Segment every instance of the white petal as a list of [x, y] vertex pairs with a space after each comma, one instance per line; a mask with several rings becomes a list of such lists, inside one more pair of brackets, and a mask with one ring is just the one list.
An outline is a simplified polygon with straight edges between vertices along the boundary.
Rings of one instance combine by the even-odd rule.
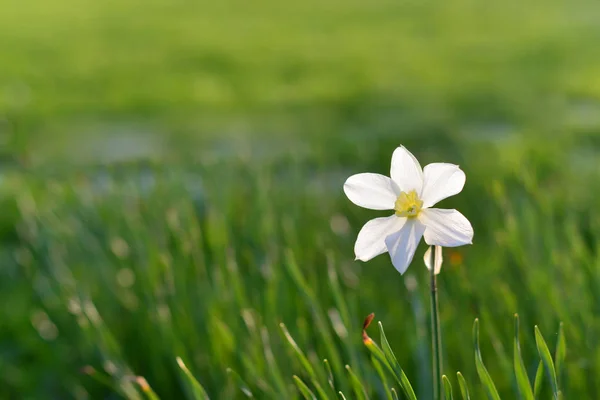
[[348, 198], [355, 204], [362, 207], [375, 210], [392, 210], [398, 195], [398, 189], [391, 179], [383, 175], [371, 173], [361, 173], [349, 177], [344, 184], [344, 191]]
[[472, 244], [473, 234], [473, 229], [466, 217], [456, 210], [436, 209], [423, 209], [419, 215], [419, 219], [426, 227], [424, 237], [427, 244], [446, 247], [455, 247], [468, 244]]
[[367, 261], [387, 251], [385, 240], [386, 237], [400, 230], [406, 221], [406, 218], [401, 218], [394, 215], [387, 217], [377, 218], [369, 221], [365, 224], [359, 233], [354, 248], [356, 259], [363, 261]]
[[420, 195], [423, 187], [423, 172], [418, 160], [403, 146], [399, 146], [394, 152], [392, 158], [390, 175], [392, 179], [402, 191], [407, 192], [414, 190]]
[[465, 173], [457, 165], [445, 163], [434, 163], [427, 165], [424, 169], [424, 183], [421, 198], [424, 202], [423, 207], [427, 208], [431, 207], [441, 200], [457, 194], [461, 192], [464, 186], [466, 179]]
[[423, 235], [425, 228], [417, 219], [408, 219], [401, 230], [388, 236], [385, 240], [386, 245], [394, 266], [402, 275], [405, 272], [412, 260], [417, 247]]
[[440, 272], [443, 261], [442, 248], [441, 246], [429, 246], [424, 256], [424, 262], [428, 270], [431, 270], [431, 260], [432, 248], [435, 248], [435, 258], [434, 262], [435, 264], [435, 268], [434, 272], [437, 276]]

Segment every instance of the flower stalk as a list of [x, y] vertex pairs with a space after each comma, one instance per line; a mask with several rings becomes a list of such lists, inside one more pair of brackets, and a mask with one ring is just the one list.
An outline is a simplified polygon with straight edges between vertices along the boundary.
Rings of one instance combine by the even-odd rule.
[[431, 268], [429, 268], [430, 278], [431, 313], [432, 356], [433, 388], [433, 400], [442, 400], [442, 363], [441, 340], [441, 332], [440, 328], [438, 295], [437, 290], [436, 270], [433, 266], [437, 265], [436, 262], [441, 262], [441, 260], [436, 260], [436, 258], [438, 251], [430, 251], [430, 262]]

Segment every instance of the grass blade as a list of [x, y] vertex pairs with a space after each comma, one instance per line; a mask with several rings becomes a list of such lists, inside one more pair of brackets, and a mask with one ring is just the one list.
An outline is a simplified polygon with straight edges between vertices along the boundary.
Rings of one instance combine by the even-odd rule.
[[490, 400], [500, 400], [500, 397], [494, 384], [492, 379], [487, 370], [483, 362], [480, 350], [479, 341], [479, 323], [478, 319], [475, 319], [473, 329], [473, 334], [475, 353], [475, 360], [477, 372], [481, 382], [485, 390], [487, 395]]
[[392, 393], [390, 390], [387, 377], [381, 363], [378, 359], [373, 356], [372, 355], [371, 360], [371, 361], [381, 381], [384, 390], [386, 394], [386, 398], [389, 400], [394, 400]]
[[465, 379], [461, 373], [457, 371], [457, 377], [459, 385], [459, 386], [463, 400], [470, 400], [470, 398], [467, 384]]
[[136, 376], [136, 381], [140, 387], [142, 391], [146, 396], [149, 400], [159, 400], [159, 398], [150, 386], [144, 377], [138, 376], [137, 378]]
[[520, 395], [523, 400], [534, 400], [534, 396], [524, 363], [522, 358], [519, 337], [519, 318], [517, 314], [514, 314], [514, 321], [515, 326], [514, 339], [513, 353], [514, 363], [514, 368], [517, 385]]
[[391, 392], [394, 400], [399, 400], [399, 397], [394, 387], [393, 389], [392, 387]]
[[304, 369], [311, 379], [312, 384], [314, 385], [317, 392], [322, 399], [327, 399], [328, 397], [318, 380], [318, 378], [315, 371], [307, 358], [295, 341], [283, 323], [280, 323], [280, 328], [283, 333], [285, 338], [296, 355]]
[[333, 391], [335, 392], [335, 388], [334, 377], [332, 372], [331, 367], [327, 359], [325, 359], [323, 360], [327, 374], [327, 379], [330, 386]]
[[559, 326], [559, 329], [555, 354], [555, 363], [557, 379], [559, 387], [563, 386], [562, 385], [562, 378], [564, 370], [564, 364], [566, 356], [566, 341], [564, 331], [563, 323], [561, 322]]
[[415, 400], [417, 399], [409, 380], [400, 366], [388, 342], [381, 322], [378, 323], [380, 334], [380, 338], [384, 354], [386, 359], [392, 368], [397, 377], [398, 382], [403, 390], [406, 396], [410, 400]]
[[298, 376], [294, 375], [293, 379], [299, 391], [304, 398], [304, 399], [309, 400], [317, 400], [316, 396], [314, 394], [308, 387]]
[[[388, 344], [387, 345], [388, 351], [395, 362], [392, 366], [392, 360], [389, 360], [385, 353], [367, 334], [366, 330], [374, 318], [374, 314], [370, 314], [365, 320], [363, 324], [363, 329], [362, 338], [365, 345], [371, 352], [372, 355], [383, 365], [388, 369], [398, 384], [399, 384], [408, 400], [416, 400], [416, 396], [406, 376], [395, 359], [395, 357]], [[385, 339], [385, 335], [381, 323], [379, 325], [383, 339]], [[388, 343], [386, 339], [384, 343]]]
[[346, 400], [346, 398], [343, 393], [344, 392], [339, 391], [338, 394], [340, 397], [340, 399], [345, 400]]
[[538, 399], [540, 395], [543, 382], [544, 378], [544, 368], [543, 363], [541, 360], [537, 367], [536, 375], [534, 383], [534, 399]]
[[559, 391], [558, 386], [554, 365], [551, 354], [545, 341], [538, 327], [535, 325], [535, 335], [536, 343], [538, 350], [540, 356], [545, 367], [552, 389], [554, 399], [558, 399], [559, 395]]
[[451, 384], [449, 380], [446, 375], [442, 375], [442, 382], [444, 387], [445, 399], [446, 400], [453, 400], [453, 393]]
[[[324, 345], [326, 350], [333, 370], [338, 376], [342, 376], [344, 373], [342, 368], [343, 364], [335, 343], [331, 329], [326, 317], [325, 317], [319, 300], [313, 288], [308, 284], [299, 267], [293, 252], [290, 248], [285, 250], [285, 260], [284, 264], [293, 280], [300, 290], [303, 295], [304, 302], [310, 309], [316, 329], [320, 334], [320, 340]], [[340, 381], [340, 385], [344, 384]], [[319, 392], [319, 396], [323, 395]]]
[[353, 388], [355, 395], [358, 400], [368, 400], [368, 396], [362, 383], [354, 373], [349, 365], [346, 365], [345, 367], [350, 377], [351, 384]]
[[278, 365], [276, 361], [271, 347], [269, 333], [267, 328], [263, 327], [261, 330], [261, 336], [264, 352], [265, 359], [272, 378], [272, 380], [275, 384], [279, 393], [279, 396], [286, 398], [291, 396], [282, 374], [281, 370]]
[[248, 386], [237, 372], [230, 368], [227, 368], [227, 372], [229, 376], [233, 378], [233, 379], [237, 385], [237, 386], [244, 395], [249, 398], [253, 398], [254, 397], [251, 391]]
[[191, 393], [194, 400], [209, 400], [209, 397], [203, 387], [196, 379], [185, 365], [181, 358], [177, 356], [177, 362], [180, 369], [183, 373], [184, 377], [187, 381], [191, 389]]

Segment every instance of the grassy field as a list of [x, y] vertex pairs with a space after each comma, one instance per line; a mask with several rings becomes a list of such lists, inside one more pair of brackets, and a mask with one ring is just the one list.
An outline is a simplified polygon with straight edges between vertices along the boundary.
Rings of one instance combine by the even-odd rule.
[[423, 244], [405, 277], [398, 274], [384, 255], [368, 263], [354, 262], [353, 243], [362, 224], [381, 213], [356, 208], [344, 196], [341, 185], [350, 174], [368, 171], [387, 174], [393, 148], [403, 143], [425, 164], [440, 161], [458, 163], [468, 176], [465, 190], [441, 206], [460, 209], [475, 226], [474, 246], [447, 251], [439, 281], [445, 369], [456, 390], [456, 371], [461, 370], [475, 399], [485, 397], [475, 367], [472, 331], [474, 318], [480, 318], [482, 355], [503, 399], [517, 398], [513, 364], [513, 313], [521, 315], [521, 350], [532, 382], [539, 362], [534, 334], [536, 324], [554, 352], [559, 324], [563, 321], [568, 353], [559, 380], [566, 398], [596, 398], [600, 393], [600, 216], [598, 212], [600, 129], [600, 5], [589, 0], [487, 3], [475, 1], [308, 1], [291, 4], [268, 0], [241, 2], [35, 0], [27, 4], [4, 0], [0, 5], [0, 375], [0, 399], [145, 398], [132, 377], [143, 376], [162, 399], [192, 397], [175, 360], [180, 356], [213, 399], [245, 398], [242, 387], [256, 398], [300, 398], [292, 375], [298, 375], [314, 392], [317, 388], [280, 329], [282, 321], [313, 366], [317, 378], [331, 400], [323, 358], [328, 360], [337, 388], [349, 398], [363, 398], [344, 365], [348, 364], [370, 398], [388, 398], [384, 388], [395, 385], [389, 374], [384, 385], [361, 339], [362, 321], [371, 311], [382, 321], [390, 344], [420, 399], [431, 398], [427, 271], [422, 264]]

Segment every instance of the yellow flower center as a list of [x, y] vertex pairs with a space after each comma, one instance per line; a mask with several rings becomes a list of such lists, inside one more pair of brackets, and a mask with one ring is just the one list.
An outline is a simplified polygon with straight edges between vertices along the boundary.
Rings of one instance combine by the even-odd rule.
[[403, 192], [399, 195], [395, 203], [395, 207], [394, 208], [397, 216], [410, 218], [418, 216], [421, 210], [423, 205], [423, 201], [419, 199], [419, 198], [415, 190], [413, 190], [408, 193]]

